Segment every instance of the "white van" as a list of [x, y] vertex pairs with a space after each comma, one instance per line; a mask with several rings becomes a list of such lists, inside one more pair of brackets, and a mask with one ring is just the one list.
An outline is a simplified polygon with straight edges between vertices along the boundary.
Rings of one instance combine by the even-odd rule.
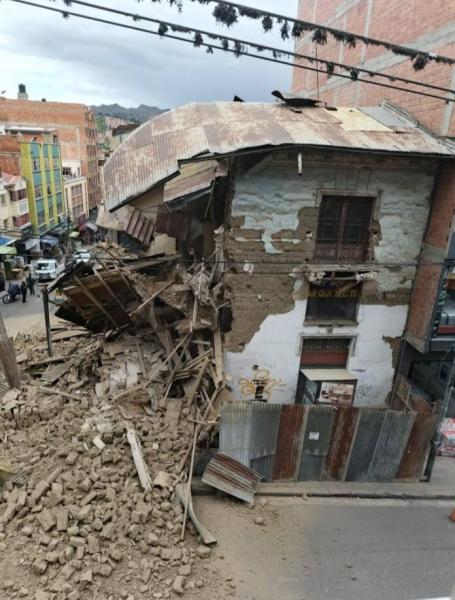
[[63, 271], [64, 267], [58, 263], [57, 259], [39, 259], [35, 265], [35, 276], [39, 282], [50, 281], [54, 279]]

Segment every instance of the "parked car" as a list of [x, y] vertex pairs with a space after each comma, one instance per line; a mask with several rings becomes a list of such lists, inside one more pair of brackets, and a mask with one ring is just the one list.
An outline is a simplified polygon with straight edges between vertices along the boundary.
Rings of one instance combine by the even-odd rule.
[[73, 257], [74, 262], [76, 265], [82, 263], [86, 263], [90, 262], [91, 258], [91, 255], [89, 251], [80, 251], [76, 253], [75, 253]]
[[54, 279], [64, 270], [64, 266], [59, 264], [59, 262], [55, 259], [41, 259], [36, 262], [35, 268], [35, 276], [39, 283], [40, 282], [50, 281]]

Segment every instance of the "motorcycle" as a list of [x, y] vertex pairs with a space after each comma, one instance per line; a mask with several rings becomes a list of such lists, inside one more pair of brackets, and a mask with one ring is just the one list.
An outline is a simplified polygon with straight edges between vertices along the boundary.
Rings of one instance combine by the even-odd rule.
[[4, 304], [7, 304], [16, 300], [17, 296], [20, 296], [21, 292], [20, 293], [20, 288], [18, 284], [9, 284], [8, 290], [5, 294], [2, 299]]

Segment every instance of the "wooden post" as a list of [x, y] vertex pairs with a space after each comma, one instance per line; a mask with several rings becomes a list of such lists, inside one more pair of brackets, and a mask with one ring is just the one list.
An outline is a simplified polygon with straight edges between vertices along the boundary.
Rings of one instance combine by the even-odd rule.
[[20, 372], [17, 363], [13, 341], [8, 336], [1, 314], [0, 315], [0, 358], [4, 372], [10, 387], [20, 389], [21, 385]]
[[49, 309], [49, 305], [48, 290], [46, 285], [42, 290], [43, 305], [44, 311], [45, 322], [48, 351], [49, 356], [52, 357], [53, 353], [52, 341], [50, 324]]

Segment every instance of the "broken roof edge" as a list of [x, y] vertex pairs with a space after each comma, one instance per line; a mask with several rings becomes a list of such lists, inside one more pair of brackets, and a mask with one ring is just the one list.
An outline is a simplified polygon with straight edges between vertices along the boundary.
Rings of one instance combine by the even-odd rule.
[[[397, 150], [376, 149], [356, 147], [327, 145], [319, 144], [307, 144], [297, 143], [295, 144], [270, 145], [245, 148], [226, 153], [215, 154], [178, 160], [179, 167], [191, 163], [228, 158], [244, 155], [277, 151], [303, 149], [331, 151], [347, 153], [394, 156], [415, 158], [444, 160], [447, 159], [455, 160], [455, 143], [450, 144], [453, 148], [453, 153], [448, 149], [448, 154]], [[445, 140], [447, 138], [440, 138]]]

